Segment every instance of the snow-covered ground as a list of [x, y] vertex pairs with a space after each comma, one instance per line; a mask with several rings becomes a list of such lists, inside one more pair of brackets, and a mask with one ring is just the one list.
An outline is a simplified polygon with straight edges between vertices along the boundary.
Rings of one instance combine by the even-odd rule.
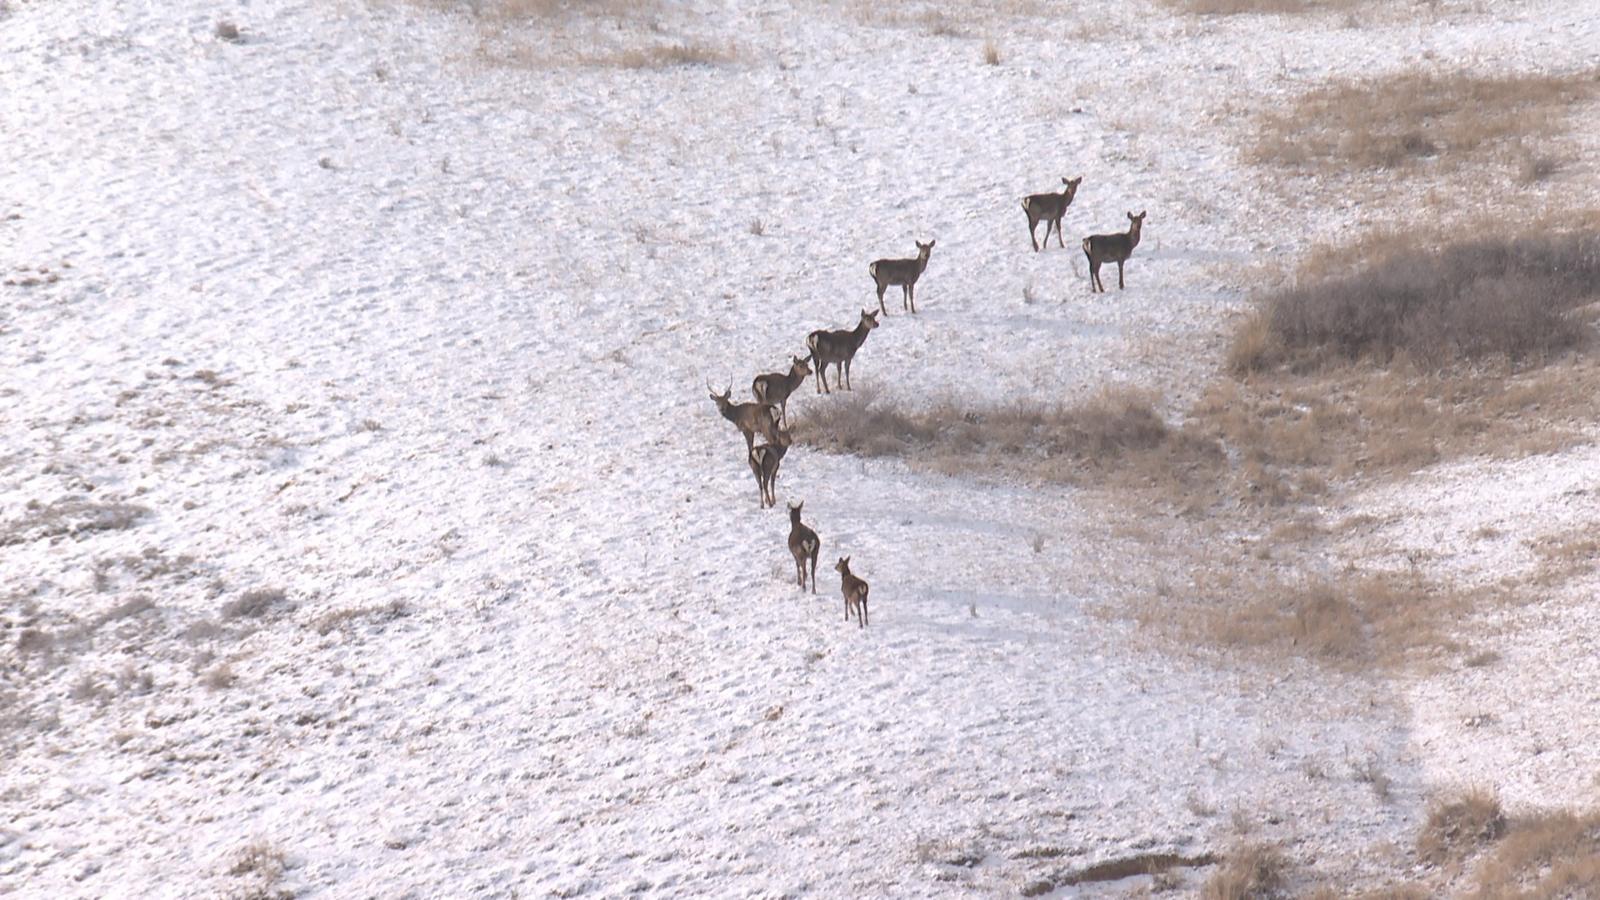
[[[486, 63], [479, 24], [425, 5], [279, 0], [224, 5], [27, 0], [0, 6], [0, 564], [0, 888], [28, 896], [217, 896], [252, 877], [229, 874], [242, 847], [259, 842], [287, 856], [281, 887], [304, 896], [563, 894], [910, 896], [1006, 894], [1138, 853], [1219, 854], [1246, 828], [1346, 876], [1385, 867], [1370, 848], [1408, 840], [1427, 789], [1467, 771], [1475, 734], [1417, 714], [1415, 687], [1303, 668], [1232, 670], [1163, 653], [1095, 609], [1122, 600], [1114, 573], [1140, 564], [1097, 508], [1073, 491], [947, 478], [795, 448], [782, 467], [780, 499], [801, 500], [824, 545], [818, 597], [792, 587], [783, 510], [760, 511], [737, 433], [715, 413], [705, 391], [780, 368], [814, 327], [846, 327], [874, 300], [866, 263], [938, 239], [912, 319], [894, 305], [854, 365], [855, 384], [895, 398], [1068, 398], [1124, 381], [1190, 397], [1213, 366], [1226, 317], [1243, 303], [1237, 263], [1283, 258], [1367, 220], [1364, 208], [1337, 197], [1288, 224], [1237, 154], [1249, 113], [1324, 79], [1432, 62], [1571, 69], [1596, 56], [1596, 3], [1476, 3], [1349, 28], [1342, 17], [1193, 19], [1150, 5], [1066, 5], [1048, 15], [977, 12], [965, 37], [884, 21], [867, 4], [695, 3], [587, 27], [623, 44], [690, 39], [734, 50], [727, 64], [649, 69], [566, 64], [580, 38], [530, 30], [530, 66]], [[1092, 296], [1073, 236], [1119, 228], [1139, 209], [1150, 215], [1124, 291]], [[1082, 174], [1065, 249], [1030, 252], [1018, 197]], [[844, 553], [872, 584], [872, 628], [845, 627], [831, 562]], [[1572, 795], [1593, 750], [1571, 744], [1561, 782], [1538, 784], [1532, 799]], [[1375, 762], [1395, 784], [1386, 800], [1355, 774]], [[218, 17], [239, 23], [242, 43], [215, 37]], [[982, 64], [984, 37], [1001, 47], [1002, 65]], [[806, 385], [790, 411], [821, 402]]]

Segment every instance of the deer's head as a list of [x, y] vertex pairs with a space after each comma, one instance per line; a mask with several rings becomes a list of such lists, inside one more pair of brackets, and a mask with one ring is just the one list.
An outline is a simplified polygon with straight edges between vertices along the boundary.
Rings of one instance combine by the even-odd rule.
[[848, 574], [849, 568], [850, 557], [846, 556], [839, 559], [835, 566], [836, 571]]
[[799, 503], [789, 503], [788, 508], [790, 515], [792, 521], [798, 522], [803, 508], [804, 500]]
[[878, 314], [864, 310], [861, 315], [860, 326], [869, 331], [878, 327]]
[[810, 376], [813, 372], [807, 359], [799, 356], [792, 356], [791, 375]]
[[719, 395], [708, 381], [707, 388], [708, 386], [709, 396], [720, 410], [725, 410], [731, 406], [731, 384]]
[[1065, 187], [1064, 193], [1069, 199], [1075, 196], [1076, 191], [1083, 180], [1082, 176], [1074, 179], [1062, 178], [1062, 182]]
[[915, 242], [919, 252], [919, 256], [925, 258], [930, 255], [935, 243], [933, 239], [925, 244], [919, 241]]

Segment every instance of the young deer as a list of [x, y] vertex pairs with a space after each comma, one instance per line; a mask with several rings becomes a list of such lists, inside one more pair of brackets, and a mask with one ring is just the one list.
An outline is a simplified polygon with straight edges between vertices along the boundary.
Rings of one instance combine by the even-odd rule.
[[759, 375], [753, 381], [752, 392], [758, 402], [779, 406], [781, 423], [787, 428], [786, 406], [788, 397], [812, 374], [812, 369], [805, 358], [792, 357], [791, 368], [787, 374], [773, 373]]
[[1140, 240], [1142, 224], [1147, 212], [1141, 211], [1137, 216], [1130, 212], [1126, 213], [1131, 224], [1127, 233], [1093, 235], [1084, 239], [1082, 245], [1089, 262], [1092, 292], [1105, 290], [1099, 276], [1100, 266], [1106, 262], [1115, 262], [1118, 267], [1119, 290], [1124, 288], [1123, 267]]
[[846, 390], [851, 390], [849, 375], [852, 360], [870, 331], [878, 326], [878, 315], [863, 310], [857, 328], [849, 330], [814, 331], [808, 335], [807, 342], [817, 379], [819, 393], [832, 393], [826, 381], [826, 366], [835, 363], [838, 369], [836, 383], [842, 383]]
[[1062, 183], [1065, 187], [1061, 193], [1045, 193], [1029, 195], [1022, 200], [1022, 206], [1028, 219], [1031, 240], [1036, 253], [1041, 249], [1035, 237], [1036, 226], [1041, 221], [1046, 222], [1045, 244], [1053, 226], [1058, 238], [1058, 246], [1064, 249], [1064, 245], [1061, 232], [1061, 220], [1074, 198], [1076, 190], [1083, 180], [1081, 176], [1075, 179], [1062, 178]]
[[926, 267], [935, 241], [931, 240], [927, 243], [915, 242], [919, 252], [915, 259], [881, 259], [869, 264], [869, 272], [876, 284], [877, 296], [880, 303], [880, 314], [886, 315], [883, 298], [886, 288], [891, 285], [901, 285], [903, 290], [903, 308], [915, 314], [914, 297], [914, 285]]
[[845, 612], [846, 622], [850, 621], [853, 609], [860, 627], [865, 628], [868, 622], [867, 606], [869, 587], [868, 583], [852, 574], [849, 569], [850, 557], [841, 557], [835, 567], [841, 574], [841, 588], [845, 603]]
[[806, 564], [809, 560], [810, 571], [811, 593], [816, 594], [815, 576], [820, 547], [820, 541], [815, 531], [801, 523], [802, 500], [801, 504], [788, 504], [791, 526], [787, 541], [787, 545], [797, 567], [797, 582], [804, 592], [806, 585]]
[[731, 384], [720, 396], [707, 384], [710, 395], [721, 415], [736, 426], [747, 441], [747, 451], [754, 447], [755, 434], [760, 433], [770, 441], [777, 440], [774, 436], [777, 428], [776, 410], [768, 404], [759, 402], [753, 403], [732, 403], [730, 399], [731, 395]]
[[748, 456], [748, 461], [751, 469], [757, 480], [760, 493], [760, 508], [764, 509], [775, 505], [775, 483], [779, 466], [792, 442], [792, 437], [788, 431], [777, 430], [775, 442], [751, 447]]

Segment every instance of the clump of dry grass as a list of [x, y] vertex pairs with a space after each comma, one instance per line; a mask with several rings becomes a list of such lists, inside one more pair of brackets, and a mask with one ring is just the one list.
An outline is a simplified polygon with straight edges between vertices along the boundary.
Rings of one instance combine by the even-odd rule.
[[1600, 234], [1586, 232], [1464, 241], [1430, 251], [1404, 249], [1378, 257], [1359, 271], [1271, 293], [1261, 300], [1258, 314], [1241, 325], [1229, 353], [1228, 367], [1238, 375], [1284, 365], [1302, 370], [1332, 362], [1370, 360], [1384, 365], [1401, 356], [1436, 366], [1495, 357], [1520, 361], [1541, 360], [1583, 341], [1589, 329], [1569, 312], [1600, 294]]
[[224, 603], [219, 611], [223, 619], [254, 618], [264, 618], [276, 608], [287, 602], [287, 593], [281, 588], [272, 587], [252, 589], [241, 594], [238, 598]]
[[1001, 61], [1001, 53], [997, 44], [991, 39], [985, 41], [983, 48], [983, 60], [986, 65], [993, 66], [998, 66]]
[[607, 53], [594, 54], [583, 57], [583, 63], [590, 66], [632, 69], [657, 69], [690, 66], [716, 66], [733, 62], [738, 56], [731, 47], [714, 45], [702, 42], [692, 41], [683, 43], [650, 45], [623, 49]]
[[1600, 896], [1600, 813], [1577, 815], [1566, 810], [1516, 818], [1505, 830], [1505, 835], [1476, 868], [1478, 890], [1474, 896], [1480, 900], [1513, 896], [1533, 900]]
[[1166, 4], [1186, 13], [1201, 15], [1278, 14], [1296, 14], [1348, 10], [1361, 5], [1366, 0], [1165, 0]]
[[1434, 866], [1461, 862], [1504, 835], [1507, 822], [1498, 797], [1491, 791], [1473, 787], [1456, 795], [1437, 799], [1430, 805], [1427, 818], [1417, 838], [1417, 850], [1420, 858]]
[[907, 410], [865, 391], [811, 406], [797, 418], [797, 440], [821, 449], [872, 457], [895, 456], [946, 474], [1003, 472], [1047, 481], [1072, 482], [1096, 472], [1119, 472], [1152, 482], [1167, 476], [1221, 463], [1217, 448], [1168, 425], [1157, 411], [1153, 396], [1130, 388], [1111, 388], [1077, 404], [1022, 403], [970, 408], [952, 400], [940, 401], [925, 409]]
[[1204, 900], [1269, 900], [1283, 896], [1286, 889], [1288, 861], [1277, 848], [1263, 844], [1248, 844], [1235, 849], [1205, 882], [1200, 895]]
[[1566, 114], [1576, 105], [1593, 97], [1600, 85], [1594, 72], [1548, 75], [1481, 75], [1468, 72], [1412, 72], [1375, 79], [1338, 82], [1303, 94], [1288, 110], [1263, 115], [1251, 154], [1254, 161], [1304, 169], [1346, 171], [1353, 169], [1404, 169], [1426, 159], [1450, 166], [1482, 161], [1509, 145], [1559, 135], [1566, 127]]

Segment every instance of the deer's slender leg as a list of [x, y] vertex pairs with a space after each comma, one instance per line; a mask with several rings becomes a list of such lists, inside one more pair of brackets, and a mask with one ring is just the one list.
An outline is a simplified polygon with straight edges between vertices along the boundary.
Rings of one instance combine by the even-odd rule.
[[[1029, 216], [1030, 240], [1035, 251], [1039, 252], [1039, 245], [1036, 236], [1036, 230], [1037, 220]], [[1048, 238], [1048, 230], [1047, 232], [1046, 241]]]
[[1118, 276], [1119, 290], [1125, 289], [1123, 273], [1124, 263], [1120, 259], [1117, 264], [1118, 266]]
[[886, 283], [879, 283], [877, 286], [877, 297], [880, 304], [880, 315], [887, 315], [884, 303], [883, 298], [887, 285]]
[[1064, 243], [1062, 239], [1062, 234], [1061, 219], [1058, 217], [1055, 221], [1055, 227], [1058, 240], [1058, 246], [1064, 249]]

